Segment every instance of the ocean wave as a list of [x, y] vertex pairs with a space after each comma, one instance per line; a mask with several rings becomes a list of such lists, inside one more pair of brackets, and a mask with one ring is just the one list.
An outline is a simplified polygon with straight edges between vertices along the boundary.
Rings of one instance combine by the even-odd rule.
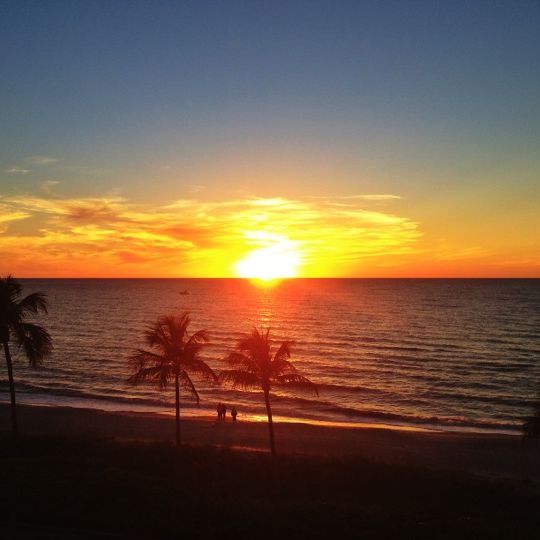
[[319, 403], [311, 413], [312, 417], [318, 417], [317, 412], [325, 414], [332, 413], [333, 417], [340, 416], [348, 421], [359, 422], [364, 422], [377, 421], [405, 425], [422, 426], [464, 428], [471, 429], [475, 428], [482, 429], [511, 430], [519, 429], [521, 425], [521, 417], [517, 417], [511, 420], [506, 421], [484, 418], [473, 418], [465, 416], [452, 416], [412, 414], [384, 411], [376, 409], [361, 408], [342, 406], [337, 406], [331, 403]]

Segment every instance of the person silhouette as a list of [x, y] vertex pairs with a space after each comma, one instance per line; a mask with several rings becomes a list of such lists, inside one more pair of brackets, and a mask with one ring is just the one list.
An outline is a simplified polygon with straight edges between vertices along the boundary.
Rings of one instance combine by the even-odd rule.
[[222, 418], [222, 407], [223, 407], [221, 403], [218, 403], [216, 409], [218, 416], [218, 420], [221, 420]]
[[238, 413], [236, 407], [233, 406], [231, 410], [231, 414], [233, 422], [236, 422], [236, 418]]

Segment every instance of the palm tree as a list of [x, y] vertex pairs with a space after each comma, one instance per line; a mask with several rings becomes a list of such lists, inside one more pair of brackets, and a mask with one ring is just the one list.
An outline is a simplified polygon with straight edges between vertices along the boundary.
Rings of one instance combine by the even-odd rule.
[[537, 440], [540, 436], [540, 404], [535, 405], [535, 410], [534, 414], [526, 418], [522, 426], [523, 440]]
[[534, 405], [533, 413], [524, 420], [522, 427], [523, 439], [526, 441], [537, 441], [540, 437], [540, 386], [538, 386], [537, 391], [537, 396]]
[[290, 356], [290, 348], [293, 342], [284, 340], [272, 357], [269, 331], [259, 332], [255, 327], [252, 332], [244, 337], [237, 342], [236, 350], [228, 355], [225, 360], [232, 369], [221, 371], [220, 380], [226, 383], [230, 383], [233, 387], [248, 388], [261, 388], [263, 392], [268, 419], [270, 443], [271, 454], [276, 455], [271, 405], [270, 400], [270, 392], [273, 384], [292, 386], [304, 390], [311, 390], [318, 396], [317, 388], [310, 380], [298, 373], [296, 369], [289, 360]]
[[41, 292], [36, 292], [21, 298], [22, 286], [16, 279], [9, 275], [4, 278], [0, 278], [0, 341], [3, 347], [7, 365], [11, 403], [11, 418], [13, 435], [17, 434], [16, 400], [11, 353], [9, 345], [11, 338], [23, 352], [29, 362], [30, 366], [35, 367], [39, 366], [44, 358], [52, 351], [52, 343], [51, 336], [43, 327], [27, 321], [28, 315], [35, 315], [41, 312], [47, 313], [47, 304], [46, 295]]
[[189, 313], [185, 313], [180, 316], [171, 315], [159, 317], [156, 322], [145, 329], [144, 337], [147, 345], [155, 351], [141, 349], [137, 349], [129, 359], [133, 372], [128, 381], [135, 385], [145, 381], [154, 382], [162, 390], [173, 380], [175, 386], [176, 408], [176, 446], [180, 447], [180, 386], [186, 388], [199, 404], [200, 398], [190, 376], [194, 374], [199, 375], [208, 380], [217, 381], [217, 377], [211, 368], [200, 357], [200, 353], [208, 338], [206, 331], [202, 330], [188, 336], [187, 329], [190, 323]]

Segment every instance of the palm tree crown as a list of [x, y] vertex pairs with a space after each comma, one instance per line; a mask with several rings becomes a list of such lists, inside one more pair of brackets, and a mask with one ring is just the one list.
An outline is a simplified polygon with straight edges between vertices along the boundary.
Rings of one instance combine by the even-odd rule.
[[225, 360], [232, 369], [221, 371], [220, 378], [223, 382], [230, 383], [233, 387], [248, 388], [260, 388], [264, 391], [270, 391], [273, 384], [293, 386], [303, 390], [309, 390], [318, 395], [317, 387], [307, 378], [299, 374], [296, 368], [289, 360], [291, 353], [292, 341], [283, 341], [275, 353], [271, 354], [270, 329], [260, 333], [255, 327], [252, 332], [238, 341], [236, 346], [236, 350], [228, 355]]
[[11, 276], [0, 278], [0, 342], [3, 346], [7, 367], [10, 392], [12, 429], [13, 435], [17, 434], [16, 402], [12, 360], [9, 344], [12, 339], [24, 354], [33, 368], [40, 365], [42, 361], [53, 350], [51, 336], [43, 327], [27, 320], [29, 316], [36, 315], [42, 312], [47, 314], [47, 302], [45, 293], [37, 292], [22, 297], [22, 286], [16, 279]]
[[204, 345], [208, 340], [208, 333], [204, 330], [198, 331], [188, 337], [187, 330], [190, 323], [190, 317], [186, 312], [182, 316], [167, 315], [159, 317], [156, 323], [147, 327], [144, 334], [146, 343], [153, 351], [138, 349], [130, 358], [130, 363], [133, 372], [128, 381], [134, 385], [147, 380], [156, 383], [160, 388], [164, 388], [178, 376], [180, 382], [184, 388], [188, 389], [198, 403], [200, 398], [189, 374], [197, 374], [208, 380], [216, 380], [217, 378], [213, 371], [200, 357], [200, 353]]
[[291, 386], [303, 390], [311, 390], [318, 396], [317, 388], [309, 379], [301, 375], [289, 360], [291, 352], [292, 341], [283, 341], [274, 354], [271, 353], [270, 330], [259, 332], [255, 327], [252, 332], [239, 340], [235, 351], [230, 353], [225, 359], [231, 369], [225, 370], [220, 373], [220, 380], [235, 387], [246, 388], [259, 388], [263, 390], [268, 417], [271, 453], [275, 455], [275, 449], [272, 414], [270, 402], [270, 391], [273, 384]]
[[43, 327], [27, 321], [28, 316], [35, 315], [40, 312], [47, 313], [47, 304], [46, 295], [41, 292], [36, 292], [21, 298], [22, 287], [18, 281], [10, 275], [5, 278], [0, 278], [0, 342], [7, 343], [13, 339], [23, 351], [32, 367], [40, 365], [42, 361], [52, 350], [52, 341], [50, 335]]

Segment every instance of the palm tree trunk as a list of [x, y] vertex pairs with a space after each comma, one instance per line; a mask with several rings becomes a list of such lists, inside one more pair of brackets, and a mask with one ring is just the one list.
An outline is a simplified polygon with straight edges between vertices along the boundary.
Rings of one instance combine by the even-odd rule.
[[176, 403], [176, 447], [179, 448], [180, 446], [180, 402], [179, 381], [179, 377], [177, 373], [175, 376], [175, 381]]
[[264, 394], [266, 407], [268, 419], [269, 432], [270, 442], [270, 447], [272, 456], [276, 455], [273, 424], [272, 413], [269, 396], [269, 391], [265, 389]]
[[7, 341], [3, 341], [4, 352], [6, 359], [8, 375], [10, 392], [11, 406], [11, 414], [12, 432], [13, 436], [16, 436], [18, 431], [17, 425], [16, 410], [16, 401], [14, 380], [13, 376], [12, 361], [8, 343]]

